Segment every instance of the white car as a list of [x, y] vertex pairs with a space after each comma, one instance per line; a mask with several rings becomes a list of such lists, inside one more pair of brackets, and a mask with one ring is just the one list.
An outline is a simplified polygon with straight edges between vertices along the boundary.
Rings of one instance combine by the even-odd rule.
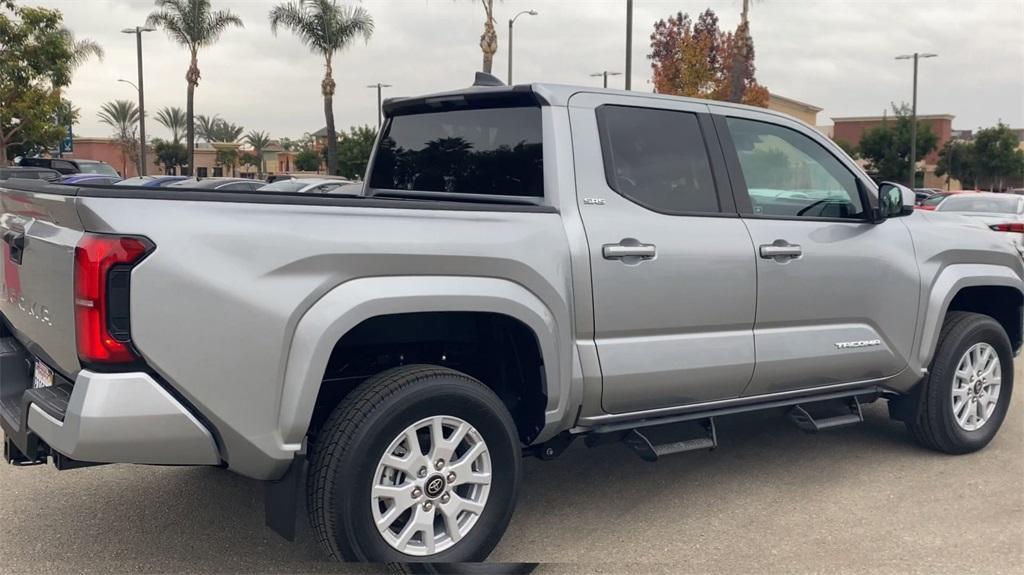
[[314, 194], [327, 194], [348, 183], [346, 180], [332, 179], [314, 179], [295, 179], [283, 180], [262, 186], [256, 191]]

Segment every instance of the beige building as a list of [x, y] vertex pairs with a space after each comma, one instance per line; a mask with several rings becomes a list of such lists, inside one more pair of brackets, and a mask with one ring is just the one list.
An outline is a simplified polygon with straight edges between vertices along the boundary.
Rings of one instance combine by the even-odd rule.
[[772, 93], [769, 96], [768, 109], [784, 113], [792, 116], [800, 120], [813, 127], [817, 127], [817, 114], [822, 111], [822, 108], [803, 102]]

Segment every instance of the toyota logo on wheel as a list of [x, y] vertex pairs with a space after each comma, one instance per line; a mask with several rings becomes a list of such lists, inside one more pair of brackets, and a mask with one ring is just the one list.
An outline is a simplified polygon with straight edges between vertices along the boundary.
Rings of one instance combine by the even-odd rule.
[[443, 477], [439, 475], [437, 475], [428, 480], [425, 487], [425, 491], [428, 497], [434, 498], [440, 496], [444, 490], [445, 486], [445, 481]]

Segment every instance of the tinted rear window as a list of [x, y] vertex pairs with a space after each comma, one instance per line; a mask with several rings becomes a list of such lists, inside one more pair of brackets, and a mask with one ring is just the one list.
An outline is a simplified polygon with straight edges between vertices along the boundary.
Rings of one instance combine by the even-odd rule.
[[395, 116], [388, 123], [373, 161], [370, 187], [380, 190], [396, 190], [466, 194], [543, 197], [543, 173], [541, 111], [539, 107], [511, 107], [451, 111]]

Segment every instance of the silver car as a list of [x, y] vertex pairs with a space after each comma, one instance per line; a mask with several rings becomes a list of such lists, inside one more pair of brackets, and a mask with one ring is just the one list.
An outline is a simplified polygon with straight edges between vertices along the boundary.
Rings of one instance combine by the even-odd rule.
[[936, 208], [936, 212], [955, 213], [978, 220], [994, 231], [1008, 233], [1013, 242], [1019, 246], [1024, 246], [1024, 196], [996, 193], [979, 192], [981, 193], [953, 195], [947, 198]]

